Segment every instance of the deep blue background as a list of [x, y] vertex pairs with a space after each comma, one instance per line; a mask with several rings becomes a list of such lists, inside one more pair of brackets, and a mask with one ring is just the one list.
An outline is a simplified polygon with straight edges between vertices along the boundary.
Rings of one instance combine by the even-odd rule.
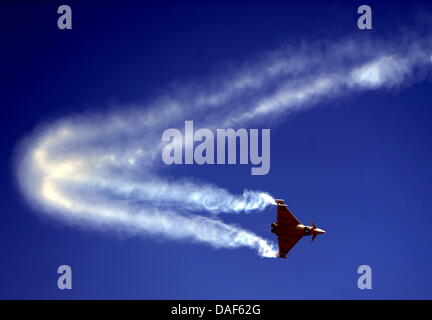
[[[431, 84], [428, 80], [398, 91], [375, 91], [321, 104], [316, 108], [285, 120], [272, 130], [271, 172], [266, 176], [250, 176], [250, 166], [175, 167], [176, 174], [202, 178], [239, 194], [244, 188], [265, 190], [278, 197], [283, 197], [299, 219], [308, 224], [312, 220], [329, 232], [312, 244], [305, 238], [295, 247], [286, 260], [260, 258], [250, 249], [215, 250], [205, 245], [139, 238], [121, 238], [115, 235], [74, 229], [37, 213], [24, 202], [14, 183], [12, 156], [15, 145], [39, 123], [88, 110], [102, 111], [109, 106], [144, 102], [166, 92], [172, 83], [189, 83], [246, 60], [254, 54], [278, 48], [287, 41], [343, 37], [365, 32], [375, 35], [398, 24], [411, 26], [419, 10], [426, 14], [432, 7], [426, 3], [387, 1], [372, 2], [374, 30], [360, 32], [356, 26], [358, 1], [292, 3], [271, 1], [266, 4], [255, 2], [180, 3], [96, 2], [90, 4], [68, 1], [73, 11], [73, 31], [57, 30], [57, 8], [63, 1], [44, 1], [39, 4], [2, 2], [0, 6], [0, 103], [1, 109], [0, 162], [0, 298], [48, 298], [209, 299], [289, 299], [293, 298], [364, 299], [432, 298], [430, 288], [432, 284], [430, 243], [432, 172]], [[269, 224], [275, 219], [274, 207], [256, 215], [226, 216], [225, 221], [236, 223], [270, 239]], [[73, 291], [57, 290], [57, 266], [68, 263], [73, 269]], [[373, 268], [373, 290], [357, 289], [357, 266], [367, 264]]]

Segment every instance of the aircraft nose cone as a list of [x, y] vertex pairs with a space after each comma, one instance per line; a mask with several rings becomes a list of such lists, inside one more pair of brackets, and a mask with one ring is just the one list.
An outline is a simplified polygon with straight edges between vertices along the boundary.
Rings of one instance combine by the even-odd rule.
[[317, 228], [316, 228], [315, 231], [320, 234], [324, 234], [327, 232], [321, 229]]

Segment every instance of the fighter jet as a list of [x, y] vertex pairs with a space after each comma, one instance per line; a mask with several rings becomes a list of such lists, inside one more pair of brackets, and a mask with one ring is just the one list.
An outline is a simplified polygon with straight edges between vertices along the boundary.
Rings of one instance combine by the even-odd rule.
[[271, 224], [271, 232], [275, 233], [278, 237], [279, 253], [279, 258], [286, 258], [286, 255], [303, 236], [312, 236], [311, 241], [313, 241], [317, 236], [317, 235], [326, 233], [325, 231], [319, 228], [312, 222], [312, 226], [307, 226], [303, 225], [300, 221], [296, 219], [292, 212], [288, 209], [286, 204], [284, 204], [284, 200], [280, 199], [276, 199], [277, 209], [277, 222]]

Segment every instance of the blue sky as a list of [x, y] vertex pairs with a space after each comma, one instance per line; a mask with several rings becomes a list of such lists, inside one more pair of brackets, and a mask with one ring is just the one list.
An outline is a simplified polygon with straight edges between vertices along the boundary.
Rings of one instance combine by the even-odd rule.
[[[0, 15], [2, 76], [1, 107], [1, 199], [0, 247], [3, 253], [0, 265], [0, 299], [45, 299], [402, 299], [430, 299], [431, 265], [429, 232], [431, 175], [430, 81], [426, 70], [391, 88], [381, 87], [370, 90], [358, 90], [320, 99], [310, 109], [266, 122], [252, 124], [254, 128], [271, 128], [271, 170], [267, 176], [251, 176], [249, 166], [177, 166], [166, 171], [174, 179], [185, 177], [197, 178], [239, 195], [244, 189], [263, 190], [285, 201], [302, 223], [313, 221], [328, 232], [311, 244], [307, 237], [298, 243], [286, 260], [260, 258], [249, 248], [215, 249], [206, 244], [114, 232], [95, 230], [84, 225], [70, 225], [48, 215], [25, 200], [16, 181], [14, 166], [16, 145], [36, 128], [62, 118], [79, 114], [112, 112], [133, 104], [145, 111], [149, 102], [161, 96], [179, 96], [179, 89], [223, 83], [225, 75], [242, 66], [254, 65], [256, 57], [293, 43], [336, 43], [339, 39], [352, 38], [369, 41], [394, 40], [413, 31], [420, 38], [427, 30], [423, 23], [430, 7], [428, 3], [387, 1], [369, 2], [373, 10], [373, 31], [358, 31], [356, 23], [358, 2], [342, 1], [299, 3], [271, 2], [267, 4], [252, 2], [246, 5], [239, 2], [170, 4], [113, 2], [88, 4], [70, 2], [73, 12], [73, 31], [57, 30], [57, 7], [63, 3], [46, 1], [42, 5], [5, 3], [1, 5]], [[268, 228], [275, 218], [275, 208], [269, 207], [262, 212], [220, 216], [226, 223], [238, 225], [266, 239], [274, 240]], [[69, 264], [73, 271], [73, 290], [57, 290], [57, 266]], [[371, 265], [373, 272], [373, 290], [357, 289], [357, 267], [364, 264]]]

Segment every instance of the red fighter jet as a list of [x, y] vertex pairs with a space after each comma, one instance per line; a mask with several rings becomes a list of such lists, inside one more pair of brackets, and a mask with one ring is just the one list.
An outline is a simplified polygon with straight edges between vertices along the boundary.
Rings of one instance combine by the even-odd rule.
[[315, 239], [317, 235], [327, 233], [321, 229], [316, 227], [314, 223], [312, 223], [312, 226], [307, 226], [303, 225], [300, 221], [296, 219], [292, 212], [288, 209], [286, 204], [284, 204], [284, 200], [276, 199], [277, 209], [277, 222], [271, 224], [271, 232], [275, 233], [278, 237], [279, 253], [279, 258], [286, 258], [286, 255], [303, 236], [312, 236], [311, 241]]

